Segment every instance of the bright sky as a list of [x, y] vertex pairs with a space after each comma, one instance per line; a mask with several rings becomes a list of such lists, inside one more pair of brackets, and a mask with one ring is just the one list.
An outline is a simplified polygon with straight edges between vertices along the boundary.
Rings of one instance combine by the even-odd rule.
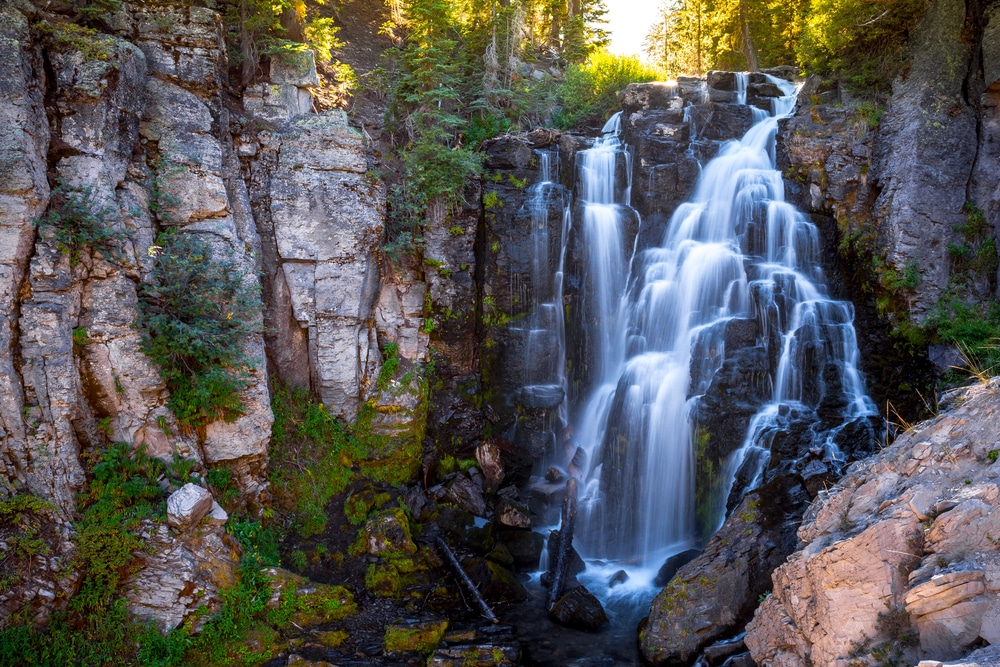
[[651, 26], [654, 22], [657, 10], [662, 5], [662, 0], [604, 0], [608, 11], [608, 21], [607, 28], [611, 34], [610, 50], [614, 53], [625, 55], [635, 55], [644, 56], [642, 45]]

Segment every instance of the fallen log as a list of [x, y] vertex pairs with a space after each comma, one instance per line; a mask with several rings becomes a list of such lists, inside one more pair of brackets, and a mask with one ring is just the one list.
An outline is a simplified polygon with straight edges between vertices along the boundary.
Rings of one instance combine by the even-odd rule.
[[451, 566], [459, 580], [465, 585], [482, 611], [487, 620], [494, 624], [499, 623], [499, 620], [495, 615], [486, 602], [472, 580], [469, 577], [462, 567], [452, 551], [440, 536], [435, 536], [435, 543]]
[[567, 481], [566, 492], [562, 507], [559, 541], [555, 562], [551, 571], [551, 583], [547, 603], [547, 611], [551, 611], [561, 595], [563, 586], [567, 578], [566, 571], [570, 562], [572, 547], [573, 533], [577, 508], [577, 479], [571, 476]]

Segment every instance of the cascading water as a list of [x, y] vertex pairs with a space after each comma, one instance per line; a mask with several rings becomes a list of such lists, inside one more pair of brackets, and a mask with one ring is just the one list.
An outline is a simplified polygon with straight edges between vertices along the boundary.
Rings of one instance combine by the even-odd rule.
[[[588, 322], [593, 325], [593, 386], [577, 421], [575, 436], [591, 463], [581, 507], [580, 546], [587, 556], [633, 560], [651, 568], [699, 538], [695, 502], [696, 469], [693, 412], [724, 362], [727, 325], [734, 320], [756, 321], [759, 342], [776, 361], [770, 371], [771, 397], [752, 419], [743, 445], [729, 457], [723, 474], [753, 485], [766, 467], [770, 438], [793, 422], [808, 423], [809, 442], [832, 460], [838, 459], [837, 436], [846, 423], [877, 414], [860, 377], [851, 304], [828, 298], [819, 261], [818, 231], [804, 216], [785, 200], [781, 175], [774, 167], [774, 139], [778, 117], [788, 114], [794, 103], [793, 86], [771, 78], [787, 94], [772, 106], [774, 116], [755, 109], [755, 125], [738, 141], [727, 142], [703, 171], [692, 200], [676, 208], [661, 245], [634, 255], [626, 245], [623, 221], [634, 214], [628, 206], [628, 185], [616, 184], [620, 161], [629, 157], [619, 138], [617, 117], [604, 128], [604, 136], [578, 155], [583, 243], [587, 249], [584, 294]], [[712, 509], [716, 528], [724, 510], [725, 491]], [[746, 76], [737, 76], [738, 98], [745, 102]]]
[[[520, 388], [520, 401], [522, 405], [550, 410], [549, 437], [554, 446], [567, 424], [567, 382], [565, 370], [565, 324], [562, 303], [565, 248], [571, 223], [569, 203], [565, 188], [551, 180], [551, 153], [547, 151], [536, 151], [539, 164], [539, 180], [528, 189], [525, 207], [529, 216], [532, 243], [530, 307], [525, 329], [521, 332], [526, 336], [525, 355], [525, 376], [529, 383]], [[562, 211], [562, 228], [559, 239], [551, 238], [549, 221], [550, 211], [556, 206]]]

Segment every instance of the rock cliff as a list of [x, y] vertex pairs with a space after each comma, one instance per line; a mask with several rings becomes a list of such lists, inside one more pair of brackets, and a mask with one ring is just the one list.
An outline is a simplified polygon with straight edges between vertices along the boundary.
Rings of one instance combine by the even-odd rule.
[[[0, 219], [0, 314], [0, 477], [4, 496], [27, 492], [50, 502], [57, 531], [51, 561], [34, 575], [32, 605], [40, 617], [72, 593], [74, 580], [59, 569], [73, 554], [71, 521], [78, 517], [75, 496], [87, 483], [84, 461], [101, 449], [105, 440], [123, 441], [164, 461], [187, 460], [200, 472], [222, 466], [228, 468], [246, 506], [257, 509], [266, 497], [268, 451], [272, 419], [268, 376], [312, 389], [339, 415], [354, 419], [381, 364], [373, 312], [380, 287], [384, 187], [365, 176], [369, 167], [365, 142], [340, 111], [312, 115], [310, 87], [319, 84], [310, 58], [273, 68], [274, 96], [258, 104], [253, 87], [241, 107], [228, 86], [226, 44], [219, 13], [206, 7], [163, 2], [124, 5], [106, 21], [115, 34], [83, 31], [25, 2], [0, 9], [3, 135]], [[264, 315], [248, 313], [250, 333], [239, 343], [246, 361], [238, 413], [191, 427], [179, 422], [168, 405], [169, 392], [158, 368], [144, 352], [140, 305], [161, 249], [159, 233], [196, 238], [242, 280], [242, 290], [264, 295]], [[132, 611], [171, 627], [234, 578], [235, 546], [217, 524], [196, 536], [153, 526], [148, 532], [151, 548], [131, 583]], [[98, 237], [66, 237], [66, 202], [79, 206]], [[12, 591], [4, 595], [5, 610], [15, 612], [27, 601]]]
[[854, 657], [881, 653], [908, 660], [923, 658], [949, 660], [960, 657], [979, 641], [997, 642], [996, 608], [1000, 605], [997, 584], [996, 507], [1000, 499], [996, 480], [1000, 405], [999, 380], [949, 394], [942, 415], [913, 427], [877, 455], [855, 464], [842, 481], [819, 497], [809, 509], [798, 531], [799, 549], [773, 573], [773, 592], [762, 604], [748, 628], [746, 644], [759, 665], [847, 664]]

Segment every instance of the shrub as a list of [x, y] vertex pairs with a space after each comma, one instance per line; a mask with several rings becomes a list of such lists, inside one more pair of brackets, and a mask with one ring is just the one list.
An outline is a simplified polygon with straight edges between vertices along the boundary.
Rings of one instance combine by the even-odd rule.
[[602, 49], [592, 54], [583, 65], [572, 65], [567, 69], [565, 80], [559, 89], [558, 95], [563, 107], [554, 118], [556, 124], [563, 129], [570, 129], [588, 120], [606, 115], [617, 106], [617, 94], [630, 83], [654, 81], [663, 77], [659, 70], [642, 64], [637, 57], [614, 55]]
[[58, 249], [69, 256], [71, 266], [76, 266], [82, 258], [85, 250], [91, 250], [105, 259], [121, 260], [121, 253], [117, 246], [125, 237], [124, 231], [111, 231], [104, 222], [109, 215], [109, 211], [97, 203], [92, 188], [86, 187], [75, 190], [67, 188], [60, 180], [52, 191], [50, 207], [45, 216], [36, 221], [41, 230], [54, 241]]
[[180, 424], [187, 427], [198, 427], [216, 419], [234, 420], [244, 411], [239, 394], [247, 386], [247, 372], [252, 363], [241, 347], [245, 336], [257, 330], [256, 321], [261, 306], [258, 292], [246, 288], [244, 272], [232, 262], [215, 259], [210, 245], [191, 234], [165, 233], [158, 240], [158, 252], [149, 283], [143, 286], [141, 293], [140, 323], [143, 333], [142, 349], [156, 364], [170, 391], [169, 406]]

